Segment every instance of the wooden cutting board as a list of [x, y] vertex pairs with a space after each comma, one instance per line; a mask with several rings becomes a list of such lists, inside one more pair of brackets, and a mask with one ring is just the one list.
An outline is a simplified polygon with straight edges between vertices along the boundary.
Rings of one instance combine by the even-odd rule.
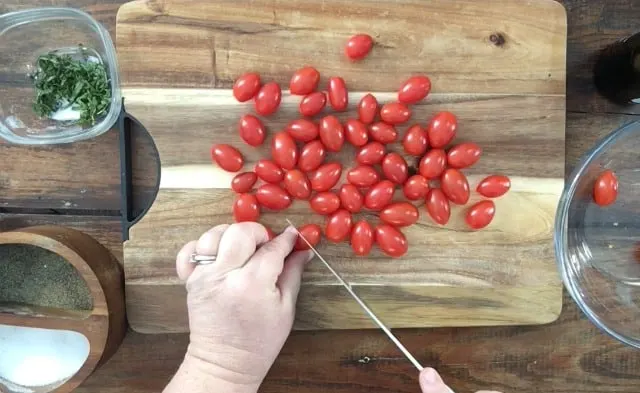
[[[303, 65], [315, 65], [322, 74], [322, 87], [330, 75], [343, 75], [349, 88], [352, 106], [364, 92], [374, 91], [381, 102], [392, 101], [399, 84], [412, 74], [427, 73], [433, 81], [433, 92], [425, 102], [413, 106], [413, 122], [425, 123], [434, 112], [446, 109], [458, 114], [460, 121], [458, 141], [475, 141], [485, 149], [481, 161], [467, 172], [472, 187], [486, 174], [503, 173], [512, 177], [512, 192], [496, 201], [497, 217], [487, 229], [472, 233], [463, 225], [463, 209], [454, 207], [451, 222], [444, 228], [431, 222], [422, 206], [420, 223], [404, 230], [411, 248], [402, 259], [389, 259], [376, 250], [367, 258], [353, 258], [348, 244], [322, 244], [318, 249], [391, 327], [405, 327], [540, 324], [554, 320], [560, 313], [562, 291], [554, 260], [552, 240], [554, 216], [564, 177], [566, 14], [562, 6], [552, 0], [459, 0], [313, 1], [165, 0], [132, 2], [121, 7], [117, 20], [117, 45], [127, 109], [147, 127], [159, 150], [162, 177], [158, 196], [146, 216], [132, 228], [125, 249], [125, 262], [128, 318], [134, 330], [147, 333], [188, 331], [184, 288], [174, 274], [174, 258], [180, 247], [214, 225], [230, 222], [234, 194], [229, 188], [230, 176], [211, 165], [209, 151], [212, 143], [230, 143], [241, 149], [249, 169], [268, 150], [250, 148], [241, 142], [236, 127], [240, 115], [252, 111], [252, 105], [235, 103], [229, 89], [237, 76], [249, 70], [260, 72], [264, 81], [276, 80], [285, 90], [292, 72]], [[295, 327], [299, 329], [374, 328], [373, 324], [319, 262], [307, 266]], [[310, 213], [307, 203], [297, 202], [285, 213], [264, 213], [261, 220], [276, 230], [284, 229], [286, 217], [296, 223], [323, 222], [323, 218]], [[371, 34], [377, 42], [367, 60], [353, 64], [343, 57], [343, 45], [350, 35], [363, 32]], [[285, 94], [280, 112], [265, 120], [271, 135], [296, 116], [298, 98]], [[353, 149], [347, 148], [333, 157], [347, 168], [353, 165]], [[355, 114], [352, 110], [339, 116], [344, 119]], [[375, 222], [375, 214], [364, 214], [368, 218]]]

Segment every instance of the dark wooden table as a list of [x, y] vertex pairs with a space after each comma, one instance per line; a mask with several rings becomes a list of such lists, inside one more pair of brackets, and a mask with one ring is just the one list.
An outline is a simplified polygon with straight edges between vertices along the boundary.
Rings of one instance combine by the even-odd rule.
[[[456, 328], [400, 330], [396, 333], [424, 364], [436, 367], [459, 393], [488, 389], [522, 393], [545, 392], [640, 392], [640, 352], [626, 347], [601, 333], [584, 318], [569, 297], [565, 295], [563, 313], [557, 322], [545, 326], [493, 328]], [[0, 230], [39, 223], [52, 223], [80, 228], [97, 238], [121, 258], [123, 249], [120, 242], [118, 133], [113, 130], [98, 138], [73, 145], [49, 147], [20, 147], [0, 144]], [[294, 332], [262, 387], [262, 392], [418, 392], [416, 371], [379, 331]], [[636, 119], [640, 106], [621, 107], [608, 103], [595, 93], [591, 73], [595, 53], [610, 42], [635, 32], [640, 18], [640, 0], [564, 0], [568, 16], [567, 103], [567, 172], [595, 141], [620, 125]], [[188, 341], [187, 334], [163, 335], [146, 335], [130, 332], [116, 355], [78, 389], [82, 392], [159, 392], [180, 363]], [[50, 5], [79, 7], [89, 12], [114, 33], [117, 8], [126, 0], [4, 0], [0, 5], [0, 12]], [[143, 199], [155, 163], [145, 140], [137, 140], [135, 144], [137, 155], [135, 181], [140, 187], [139, 198]]]

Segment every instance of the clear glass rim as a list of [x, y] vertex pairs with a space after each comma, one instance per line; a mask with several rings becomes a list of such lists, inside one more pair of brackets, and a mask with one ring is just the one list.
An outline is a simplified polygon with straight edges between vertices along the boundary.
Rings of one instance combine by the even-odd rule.
[[24, 24], [44, 21], [48, 20], [75, 19], [84, 21], [94, 29], [100, 38], [105, 48], [106, 62], [109, 66], [109, 75], [111, 83], [111, 101], [109, 111], [102, 121], [86, 129], [64, 135], [44, 135], [28, 137], [18, 136], [0, 124], [0, 135], [10, 143], [20, 144], [35, 145], [69, 143], [99, 136], [109, 130], [116, 122], [122, 109], [122, 101], [120, 89], [119, 72], [115, 47], [108, 31], [86, 12], [77, 9], [62, 7], [46, 7], [12, 12], [0, 15], [0, 35], [10, 29]]
[[578, 182], [590, 164], [605, 150], [620, 139], [637, 130], [640, 125], [640, 121], [629, 123], [620, 127], [598, 141], [581, 159], [574, 169], [569, 177], [559, 202], [555, 220], [554, 241], [556, 260], [564, 284], [574, 301], [593, 324], [612, 337], [630, 346], [640, 349], [640, 341], [618, 332], [608, 327], [596, 313], [584, 302], [579, 294], [580, 290], [570, 277], [568, 257], [566, 251], [569, 207], [578, 187]]

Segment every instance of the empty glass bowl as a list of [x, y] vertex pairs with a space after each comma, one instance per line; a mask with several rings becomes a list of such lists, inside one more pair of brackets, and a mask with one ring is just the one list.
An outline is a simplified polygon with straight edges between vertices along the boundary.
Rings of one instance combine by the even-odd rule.
[[[0, 16], [0, 137], [12, 143], [25, 144], [43, 144], [68, 143], [97, 136], [105, 132], [116, 122], [121, 110], [121, 97], [115, 49], [108, 31], [87, 14], [78, 10], [66, 8], [42, 8], [9, 13]], [[79, 47], [87, 48], [82, 53], [85, 59], [95, 62], [101, 62], [105, 67], [111, 90], [109, 106], [106, 112], [89, 125], [81, 125], [77, 120], [77, 113], [67, 113], [60, 116], [47, 116], [41, 117], [34, 112], [33, 105], [35, 93], [32, 76], [37, 69], [36, 62], [39, 57], [53, 52], [70, 55], [75, 58], [80, 55]]]
[[[575, 301], [591, 321], [602, 330], [619, 340], [640, 349], [640, 134], [640, 123], [632, 123], [615, 131], [601, 141], [585, 155], [569, 178], [559, 204], [555, 225], [555, 245], [556, 257], [564, 284]], [[614, 170], [619, 182], [618, 197], [614, 204], [602, 208], [593, 202], [593, 188], [596, 177], [607, 169]]]

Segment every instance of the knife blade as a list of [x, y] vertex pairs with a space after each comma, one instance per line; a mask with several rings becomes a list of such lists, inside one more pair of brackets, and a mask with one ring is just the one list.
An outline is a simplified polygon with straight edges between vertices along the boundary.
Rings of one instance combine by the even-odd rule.
[[322, 256], [309, 242], [298, 230], [296, 226], [288, 219], [285, 220], [297, 231], [299, 237], [305, 242], [318, 258], [338, 280], [365, 312], [389, 338], [405, 356], [419, 371], [422, 371], [424, 368], [391, 331], [353, 290], [351, 287], [341, 276]]

